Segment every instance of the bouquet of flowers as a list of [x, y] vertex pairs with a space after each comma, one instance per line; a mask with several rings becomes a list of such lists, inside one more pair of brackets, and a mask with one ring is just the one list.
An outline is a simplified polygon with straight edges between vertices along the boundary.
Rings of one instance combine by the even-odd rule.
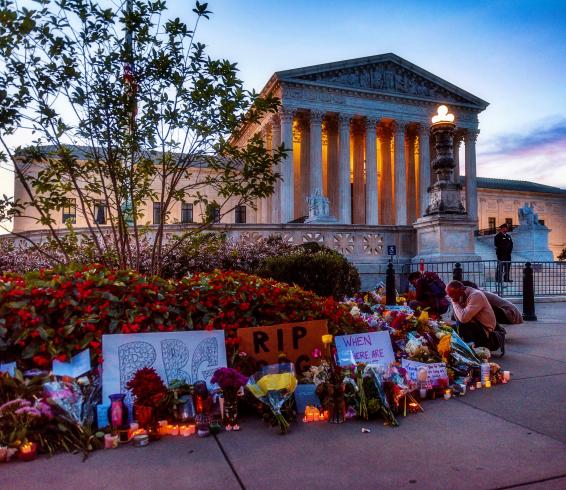
[[153, 368], [143, 368], [138, 370], [126, 385], [126, 388], [131, 391], [135, 399], [135, 403], [141, 406], [156, 407], [160, 406], [167, 394], [168, 390], [161, 378]]
[[237, 404], [237, 394], [241, 387], [247, 383], [248, 379], [235, 369], [231, 368], [219, 368], [214, 373], [211, 382], [218, 385], [222, 390], [224, 397], [223, 417], [226, 425], [226, 430], [239, 430]]
[[398, 423], [392, 411], [387, 398], [383, 384], [384, 382], [384, 377], [385, 369], [379, 365], [369, 364], [365, 367], [364, 374], [364, 378], [368, 378], [371, 380], [379, 406], [378, 409], [389, 425], [394, 426], [398, 426]]
[[297, 385], [297, 380], [294, 373], [293, 364], [287, 363], [266, 366], [248, 379], [247, 386], [250, 392], [258, 399], [269, 407], [275, 417], [280, 429], [281, 433], [284, 434], [288, 431], [289, 424], [281, 413], [281, 410], [285, 402], [291, 397], [295, 390]]

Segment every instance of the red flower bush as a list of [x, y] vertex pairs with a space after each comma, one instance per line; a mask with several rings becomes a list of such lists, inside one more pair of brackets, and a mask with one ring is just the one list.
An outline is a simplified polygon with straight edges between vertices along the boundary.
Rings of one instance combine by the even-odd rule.
[[24, 275], [8, 274], [0, 277], [0, 352], [5, 358], [22, 360], [22, 367], [49, 367], [53, 359], [65, 360], [90, 346], [94, 362], [101, 362], [101, 339], [103, 334], [209, 329], [226, 329], [227, 345], [237, 346], [236, 328], [328, 318], [330, 332], [334, 334], [349, 333], [367, 330], [367, 324], [351, 316], [347, 307], [330, 298], [322, 298], [296, 287], [240, 272], [215, 271], [195, 274], [181, 280], [169, 280], [141, 275], [130, 271], [109, 270], [95, 265], [79, 271], [40, 271]]

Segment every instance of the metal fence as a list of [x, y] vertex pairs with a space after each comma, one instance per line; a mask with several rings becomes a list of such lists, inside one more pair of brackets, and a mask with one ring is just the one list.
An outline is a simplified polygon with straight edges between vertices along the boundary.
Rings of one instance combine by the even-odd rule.
[[[437, 272], [446, 284], [454, 279], [454, 270], [458, 264], [462, 271], [462, 280], [471, 281], [484, 290], [490, 291], [504, 297], [523, 297], [523, 272], [526, 262], [515, 262], [501, 263], [496, 260], [492, 261], [448, 262], [433, 262], [401, 264], [395, 266], [397, 288], [401, 291], [405, 291], [409, 288], [408, 275], [412, 272], [420, 270]], [[566, 262], [532, 262], [534, 291], [536, 297], [566, 295]], [[509, 281], [505, 281], [505, 266], [509, 267]], [[379, 272], [385, 278], [386, 266], [382, 266]]]

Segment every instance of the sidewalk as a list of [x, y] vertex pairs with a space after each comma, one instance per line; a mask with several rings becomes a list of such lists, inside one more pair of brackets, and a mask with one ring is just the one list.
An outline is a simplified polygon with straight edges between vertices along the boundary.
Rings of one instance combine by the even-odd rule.
[[[399, 428], [384, 427], [380, 422], [350, 422], [340, 425], [294, 423], [288, 436], [283, 436], [254, 419], [244, 420], [241, 433], [222, 433], [216, 438], [168, 438], [144, 448], [127, 447], [113, 451], [97, 451], [83, 464], [79, 455], [61, 455], [32, 462], [0, 465], [0, 488], [4, 490], [21, 489], [241, 489], [293, 488], [298, 489], [338, 488], [357, 489], [395, 488], [430, 489], [451, 488], [488, 489], [520, 487], [526, 489], [566, 489], [566, 303], [537, 303], [538, 322], [508, 327], [506, 354], [500, 361], [495, 355], [494, 360], [513, 373], [509, 384], [472, 392], [461, 398], [424, 402], [425, 412], [401, 418]], [[370, 427], [371, 433], [361, 433], [361, 427]]]

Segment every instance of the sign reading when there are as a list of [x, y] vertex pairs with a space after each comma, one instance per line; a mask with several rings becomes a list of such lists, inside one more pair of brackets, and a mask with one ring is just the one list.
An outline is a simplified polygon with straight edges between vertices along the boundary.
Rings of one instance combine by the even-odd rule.
[[323, 349], [322, 336], [328, 333], [327, 320], [314, 320], [309, 321], [261, 327], [255, 327], [238, 329], [238, 335], [241, 339], [239, 349], [259, 361], [264, 361], [268, 363], [277, 363], [279, 354], [284, 353], [290, 361], [295, 362], [299, 361], [301, 357], [305, 360], [310, 359], [312, 353], [315, 348]]
[[370, 363], [388, 365], [395, 360], [390, 337], [388, 332], [380, 331], [382, 332], [372, 332], [340, 336], [336, 336], [335, 341], [337, 352], [338, 364], [342, 366], [354, 365], [357, 363]]

